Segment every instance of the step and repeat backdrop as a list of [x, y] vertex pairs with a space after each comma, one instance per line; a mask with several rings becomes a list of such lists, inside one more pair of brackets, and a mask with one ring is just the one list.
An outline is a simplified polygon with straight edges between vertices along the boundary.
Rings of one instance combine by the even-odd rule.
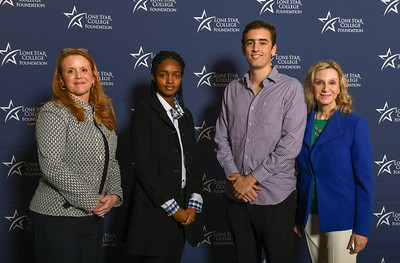
[[[132, 180], [134, 176], [129, 137], [130, 118], [135, 107], [150, 91], [150, 65], [155, 54], [162, 50], [173, 50], [181, 54], [187, 65], [183, 81], [184, 102], [193, 113], [200, 156], [203, 165], [204, 239], [196, 249], [186, 246], [182, 262], [234, 262], [233, 241], [225, 220], [222, 198], [226, 182], [215, 156], [213, 139], [215, 132], [215, 122], [219, 113], [222, 93], [229, 82], [242, 76], [249, 68], [242, 54], [240, 38], [245, 25], [254, 20], [268, 20], [277, 27], [277, 53], [272, 59], [272, 64], [281, 72], [297, 78], [302, 82], [309, 67], [319, 59], [333, 59], [341, 65], [349, 82], [349, 90], [354, 99], [355, 112], [368, 119], [373, 150], [374, 197], [372, 231], [366, 249], [359, 254], [358, 262], [373, 263], [400, 263], [400, 198], [399, 194], [400, 182], [400, 0], [336, 0], [142, 0], [98, 1], [0, 0], [0, 262], [9, 263], [33, 262], [33, 246], [30, 233], [29, 203], [41, 175], [34, 138], [34, 120], [41, 104], [51, 98], [52, 90], [51, 85], [57, 59], [62, 48], [76, 47], [89, 49], [98, 67], [104, 89], [113, 100], [118, 122], [118, 157], [121, 167], [125, 200], [123, 207], [115, 209], [106, 217], [103, 242], [103, 263], [137, 262], [136, 258], [125, 253], [124, 241], [129, 214]], [[309, 262], [304, 240], [298, 237], [296, 262]]]

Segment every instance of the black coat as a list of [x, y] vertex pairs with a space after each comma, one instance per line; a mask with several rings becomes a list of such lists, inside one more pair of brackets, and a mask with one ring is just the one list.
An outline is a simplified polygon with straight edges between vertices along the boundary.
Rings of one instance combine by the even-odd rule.
[[[161, 208], [162, 203], [174, 198], [182, 208], [186, 209], [192, 193], [201, 194], [202, 188], [201, 174], [197, 158], [193, 119], [189, 110], [183, 107], [184, 115], [178, 120], [185, 159], [186, 178], [185, 197], [184, 202], [180, 202], [181, 196], [181, 176], [182, 172], [180, 147], [178, 135], [174, 126], [156, 95], [152, 94], [150, 98], [135, 109], [131, 125], [131, 134], [133, 146], [135, 169], [135, 180], [133, 192], [134, 198], [127, 240], [128, 252], [138, 255], [151, 256], [161, 256], [166, 254], [174, 244], [171, 238], [176, 235], [178, 223]], [[194, 246], [203, 240], [203, 223], [201, 214], [197, 214], [194, 222], [188, 226], [184, 227], [185, 234], [189, 243]]]

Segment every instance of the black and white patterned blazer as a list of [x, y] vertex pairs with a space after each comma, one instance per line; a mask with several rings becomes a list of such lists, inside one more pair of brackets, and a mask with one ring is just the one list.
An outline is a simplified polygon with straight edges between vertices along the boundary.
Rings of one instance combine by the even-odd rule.
[[[94, 124], [93, 111], [90, 106], [74, 98], [73, 99], [85, 109], [86, 121], [79, 122], [62, 103], [48, 102], [41, 108], [36, 125], [36, 134], [38, 154], [40, 167], [43, 174], [29, 207], [33, 211], [37, 213], [54, 216], [66, 216], [79, 217], [93, 215], [92, 211], [98, 203], [99, 197], [99, 189], [103, 173], [105, 153], [103, 138], [99, 130]], [[117, 194], [120, 198], [115, 207], [122, 204], [122, 193], [120, 171], [118, 162], [115, 158], [117, 143], [117, 137], [114, 131], [110, 131], [104, 125], [99, 127], [108, 140], [110, 161], [108, 166], [107, 177], [104, 187], [103, 194]], [[66, 201], [73, 206], [65, 208]]]

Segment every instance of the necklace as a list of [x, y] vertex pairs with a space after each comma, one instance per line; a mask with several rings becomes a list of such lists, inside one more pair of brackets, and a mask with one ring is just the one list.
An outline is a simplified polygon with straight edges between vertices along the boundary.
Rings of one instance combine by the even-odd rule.
[[314, 140], [317, 140], [322, 132], [325, 126], [325, 125], [321, 128], [318, 127], [318, 119], [315, 119], [315, 124], [314, 131], [313, 135], [314, 133]]

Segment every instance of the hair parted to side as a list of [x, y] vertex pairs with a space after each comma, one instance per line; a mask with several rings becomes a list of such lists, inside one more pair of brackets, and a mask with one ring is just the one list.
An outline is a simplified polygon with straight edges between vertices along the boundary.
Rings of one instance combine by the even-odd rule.
[[116, 125], [115, 114], [111, 103], [111, 99], [106, 96], [101, 85], [97, 68], [88, 50], [73, 48], [70, 49], [63, 49], [58, 59], [53, 82], [53, 88], [54, 94], [50, 101], [57, 102], [62, 102], [54, 104], [59, 106], [61, 105], [69, 109], [72, 114], [76, 117], [78, 121], [84, 121], [86, 118], [84, 109], [77, 103], [73, 100], [67, 89], [63, 89], [61, 81], [62, 77], [62, 63], [65, 58], [72, 55], [81, 55], [89, 61], [94, 77], [94, 84], [91, 89], [89, 99], [89, 104], [95, 107], [95, 120], [98, 125], [104, 125], [110, 130], [116, 130]]
[[[177, 53], [174, 51], [161, 51], [155, 55], [152, 61], [151, 70], [151, 74], [152, 76], [157, 74], [158, 68], [161, 63], [168, 59], [172, 59], [176, 61], [179, 64], [181, 71], [182, 78], [184, 74], [185, 64], [185, 63], [181, 56]], [[175, 95], [177, 97], [178, 101], [181, 106], [184, 106], [183, 98], [182, 81], [179, 89]], [[156, 83], [152, 80], [151, 88], [151, 92], [155, 94], [157, 91], [157, 87]]]
[[272, 42], [272, 46], [274, 46], [276, 43], [276, 32], [275, 28], [273, 24], [269, 22], [260, 20], [256, 20], [256, 21], [251, 22], [245, 26], [245, 28], [242, 33], [242, 35], [241, 42], [243, 46], [245, 41], [245, 36], [250, 30], [262, 28], [267, 29], [270, 33]]
[[352, 98], [348, 92], [348, 88], [347, 81], [343, 72], [340, 66], [335, 61], [329, 60], [322, 60], [317, 62], [310, 68], [308, 72], [304, 83], [305, 85], [305, 97], [307, 108], [309, 113], [317, 109], [317, 103], [314, 97], [314, 88], [315, 76], [318, 71], [331, 68], [336, 70], [338, 74], [339, 78], [339, 93], [336, 98], [336, 102], [337, 106], [333, 111], [334, 111], [340, 108], [341, 113], [345, 115], [349, 115], [352, 110]]

